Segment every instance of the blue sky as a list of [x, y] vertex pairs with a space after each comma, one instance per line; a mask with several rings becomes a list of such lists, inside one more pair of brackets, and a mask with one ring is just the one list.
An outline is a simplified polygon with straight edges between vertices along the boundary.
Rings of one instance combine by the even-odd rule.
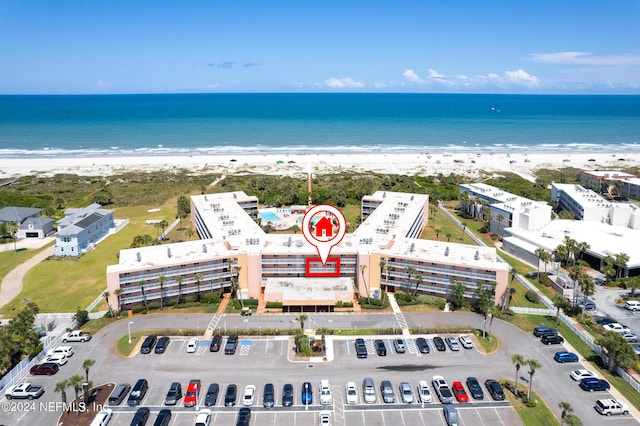
[[183, 1], [57, 1], [3, 0], [0, 5], [0, 94], [45, 93], [291, 92], [336, 91], [380, 92], [523, 93], [599, 93], [640, 94], [640, 2], [636, 0], [547, 1], [393, 1], [249, 1], [235, 0]]

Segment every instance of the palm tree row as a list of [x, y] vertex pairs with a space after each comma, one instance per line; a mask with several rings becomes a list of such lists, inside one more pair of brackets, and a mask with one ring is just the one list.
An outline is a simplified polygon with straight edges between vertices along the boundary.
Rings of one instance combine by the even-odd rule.
[[527, 400], [530, 400], [531, 394], [532, 385], [533, 377], [537, 369], [541, 368], [542, 364], [536, 359], [526, 359], [523, 355], [519, 354], [513, 354], [511, 360], [516, 369], [516, 373], [514, 391], [515, 396], [518, 397], [519, 396], [518, 385], [519, 371], [524, 365], [529, 367], [528, 375], [529, 373], [529, 383], [527, 396]]
[[85, 359], [83, 362], [82, 367], [85, 371], [85, 375], [84, 379], [81, 374], [75, 374], [66, 379], [57, 382], [53, 392], [60, 393], [63, 406], [70, 408], [67, 404], [67, 398], [66, 389], [69, 387], [73, 387], [75, 392], [75, 399], [78, 399], [84, 383], [86, 383], [89, 390], [93, 387], [89, 377], [90, 368], [95, 364], [95, 360], [91, 359]]

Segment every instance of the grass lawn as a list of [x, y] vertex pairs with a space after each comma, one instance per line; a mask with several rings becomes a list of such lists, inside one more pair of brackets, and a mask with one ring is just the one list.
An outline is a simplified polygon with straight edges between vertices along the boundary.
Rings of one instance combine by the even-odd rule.
[[4, 279], [9, 272], [22, 263], [54, 244], [54, 241], [46, 246], [39, 249], [33, 250], [28, 250], [22, 249], [17, 251], [11, 250], [0, 252], [0, 282]]
[[475, 329], [474, 333], [478, 342], [486, 354], [491, 354], [498, 350], [500, 345], [499, 340], [497, 337], [488, 333], [485, 333], [485, 337], [482, 337], [482, 329]]
[[[434, 217], [430, 216], [426, 226], [420, 236], [421, 239], [438, 240], [447, 241], [447, 234], [450, 234], [450, 241], [457, 243], [470, 244], [475, 245], [475, 242], [467, 235], [463, 233], [462, 229], [458, 227], [456, 223], [451, 220], [443, 213], [438, 209]], [[435, 232], [439, 229], [439, 233]]]
[[[129, 247], [135, 236], [147, 234], [155, 237], [157, 230], [154, 226], [145, 224], [147, 219], [165, 219], [169, 223], [174, 215], [174, 207], [164, 205], [159, 212], [150, 213], [146, 211], [160, 206], [139, 206], [115, 209], [115, 218], [129, 218], [131, 222], [119, 232], [108, 237], [97, 245], [95, 249], [75, 260], [66, 259], [45, 261], [39, 264], [28, 272], [24, 278], [23, 289], [17, 297], [7, 305], [0, 309], [0, 313], [10, 316], [25, 298], [39, 305], [41, 312], [74, 312], [78, 309], [84, 309], [106, 289], [106, 266], [117, 263], [120, 249]], [[106, 310], [106, 305], [104, 302], [95, 309], [100, 310]]]
[[[527, 406], [520, 398], [516, 398], [512, 391], [514, 384], [512, 381], [501, 379], [499, 381], [505, 390], [505, 394], [515, 409], [524, 424], [528, 426], [538, 426], [559, 425], [560, 423], [549, 408], [533, 389], [531, 394], [533, 401], [538, 401], [537, 405], [533, 407]], [[522, 392], [522, 388], [519, 384], [518, 389]]]

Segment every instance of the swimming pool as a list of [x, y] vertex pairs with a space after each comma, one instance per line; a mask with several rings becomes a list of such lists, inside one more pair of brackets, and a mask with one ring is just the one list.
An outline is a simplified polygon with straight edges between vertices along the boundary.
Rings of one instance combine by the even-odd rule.
[[272, 222], [281, 220], [281, 218], [279, 216], [272, 212], [261, 212], [259, 214], [263, 220], [267, 221], [268, 222]]

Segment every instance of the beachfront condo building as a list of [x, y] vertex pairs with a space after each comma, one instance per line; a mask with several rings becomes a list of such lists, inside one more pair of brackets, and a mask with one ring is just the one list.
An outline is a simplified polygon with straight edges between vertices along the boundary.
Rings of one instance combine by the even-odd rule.
[[506, 292], [509, 266], [498, 259], [495, 248], [420, 239], [420, 235], [428, 220], [428, 195], [379, 191], [362, 199], [362, 222], [354, 232], [346, 235], [338, 245], [334, 246], [325, 265], [321, 263], [316, 248], [307, 242], [302, 233], [266, 234], [257, 221], [262, 220], [281, 225], [288, 221], [301, 226], [303, 209], [258, 209], [258, 198], [239, 192], [191, 196], [192, 221], [201, 240], [121, 250], [118, 264], [107, 267], [107, 280], [110, 306], [128, 309], [143, 303], [217, 292], [228, 292], [237, 283], [239, 299], [253, 298], [281, 304], [284, 312], [299, 312], [332, 311], [338, 302], [350, 302], [359, 296], [379, 298], [382, 291], [402, 290], [448, 298], [455, 282], [465, 284], [465, 298], [473, 299], [479, 287], [494, 288], [494, 304], [501, 303]]
[[106, 237], [115, 230], [115, 225], [113, 210], [102, 209], [99, 204], [95, 203], [91, 205], [83, 208], [66, 209], [65, 213], [65, 217], [57, 222], [58, 231], [56, 235], [55, 254], [59, 256], [77, 256], [90, 250], [100, 241]]

